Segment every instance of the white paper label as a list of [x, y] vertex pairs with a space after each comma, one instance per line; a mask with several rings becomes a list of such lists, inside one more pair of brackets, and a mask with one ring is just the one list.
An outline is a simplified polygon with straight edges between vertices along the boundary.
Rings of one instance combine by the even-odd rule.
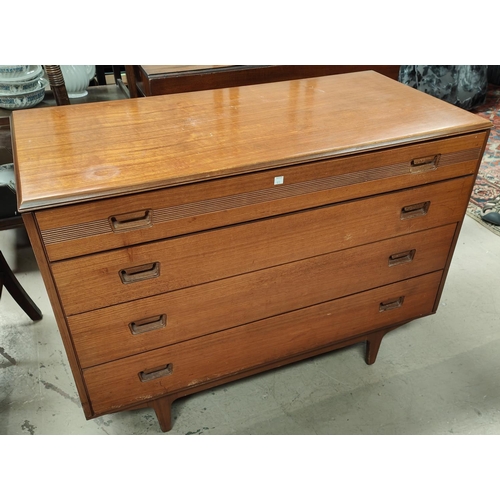
[[284, 183], [284, 176], [278, 176], [274, 177], [274, 185], [280, 185]]

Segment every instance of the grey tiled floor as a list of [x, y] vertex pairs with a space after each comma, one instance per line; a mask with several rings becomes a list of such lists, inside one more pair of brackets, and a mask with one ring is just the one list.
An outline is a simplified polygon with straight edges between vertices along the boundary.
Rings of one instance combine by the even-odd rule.
[[[500, 239], [467, 216], [437, 314], [411, 323], [388, 334], [383, 341], [377, 362], [371, 366], [364, 364], [364, 346], [354, 346], [175, 401], [173, 407], [174, 428], [165, 436], [179, 434], [361, 434], [365, 435], [482, 434], [500, 434]], [[38, 269], [25, 234], [19, 230], [0, 231], [0, 247], [20, 281], [45, 314], [40, 322], [32, 322], [4, 290], [0, 303], [0, 434], [18, 435], [123, 434], [162, 434], [152, 410], [129, 411], [85, 421], [58, 331]]]

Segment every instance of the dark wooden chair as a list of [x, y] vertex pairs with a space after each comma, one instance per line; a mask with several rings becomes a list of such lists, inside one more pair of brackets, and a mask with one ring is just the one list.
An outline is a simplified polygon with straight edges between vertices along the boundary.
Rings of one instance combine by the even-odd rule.
[[[2, 292], [4, 286], [17, 303], [33, 321], [42, 320], [42, 313], [37, 306], [24, 289], [15, 276], [0, 250], [0, 299]], [[0, 230], [11, 229], [20, 227], [24, 227], [21, 215], [17, 213], [16, 195], [8, 185], [0, 185], [0, 200], [2, 201], [0, 205]]]
[[63, 75], [61, 69], [59, 65], [44, 65], [45, 72], [51, 89], [54, 95], [55, 100], [57, 105], [69, 105], [70, 102]]
[[[67, 105], [71, 104], [66, 87], [63, 74], [59, 65], [44, 65], [45, 72], [55, 99], [57, 105]], [[127, 85], [123, 82], [121, 74], [121, 66], [112, 66], [115, 83], [125, 96], [129, 98], [131, 96]], [[103, 71], [103, 66], [96, 66], [96, 80], [100, 85], [102, 81], [106, 84], [105, 75]]]

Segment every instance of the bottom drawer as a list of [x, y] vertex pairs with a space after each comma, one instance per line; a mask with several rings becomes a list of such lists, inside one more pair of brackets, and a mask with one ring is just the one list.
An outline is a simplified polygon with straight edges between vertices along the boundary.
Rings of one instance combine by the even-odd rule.
[[264, 365], [365, 333], [432, 313], [442, 275], [441, 271], [415, 278], [248, 324], [90, 368], [82, 371], [94, 413], [102, 414], [203, 383]]

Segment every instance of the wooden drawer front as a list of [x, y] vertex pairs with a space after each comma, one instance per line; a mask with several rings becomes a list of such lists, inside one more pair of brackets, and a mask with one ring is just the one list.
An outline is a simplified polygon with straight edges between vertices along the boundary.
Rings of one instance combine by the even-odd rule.
[[[401, 235], [460, 221], [463, 217], [474, 177], [467, 177], [348, 203], [335, 205], [189, 236], [53, 263], [52, 268], [58, 290], [67, 315], [71, 315], [252, 271]], [[136, 269], [139, 281], [123, 284], [120, 274], [124, 269], [130, 275]], [[403, 207], [417, 207], [415, 217], [402, 214]], [[417, 209], [420, 203], [428, 203], [427, 211]]]
[[53, 261], [222, 226], [395, 190], [475, 173], [486, 132], [376, 152], [241, 175], [117, 198], [38, 211], [37, 219], [49, 258]]
[[232, 329], [147, 352], [83, 370], [84, 377], [94, 412], [98, 414], [171, 393], [184, 388], [240, 372], [301, 353], [389, 325], [423, 316], [432, 313], [442, 273], [438, 272], [412, 279], [245, 325]]
[[447, 226], [325, 255], [201, 285], [69, 317], [68, 321], [81, 366], [87, 367], [204, 335], [286, 312], [438, 270], [444, 268], [456, 225]]

